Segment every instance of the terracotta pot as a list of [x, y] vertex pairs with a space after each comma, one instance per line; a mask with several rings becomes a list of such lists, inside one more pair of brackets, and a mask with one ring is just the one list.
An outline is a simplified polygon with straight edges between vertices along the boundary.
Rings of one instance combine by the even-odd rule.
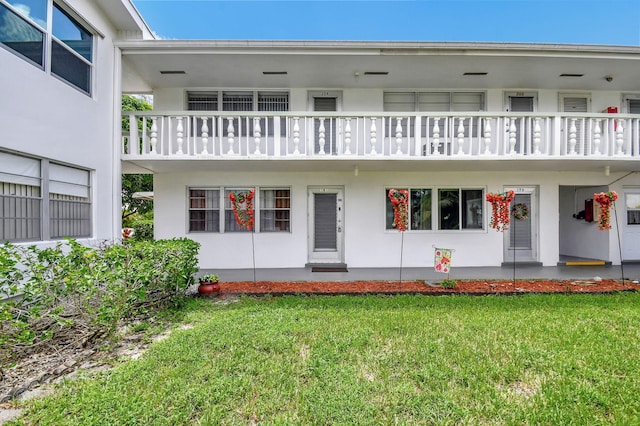
[[199, 284], [198, 290], [199, 294], [204, 295], [209, 295], [218, 293], [220, 290], [220, 284], [217, 282], [203, 282]]

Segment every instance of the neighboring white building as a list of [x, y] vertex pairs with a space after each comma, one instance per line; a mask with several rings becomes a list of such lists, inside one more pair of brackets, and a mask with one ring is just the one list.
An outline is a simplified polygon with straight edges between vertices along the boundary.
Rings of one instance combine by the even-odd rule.
[[[119, 234], [119, 173], [154, 173], [155, 232], [157, 238], [188, 237], [201, 243], [201, 268], [251, 268], [254, 241], [256, 268], [297, 268], [316, 263], [344, 263], [351, 267], [397, 267], [402, 243], [404, 267], [432, 266], [434, 246], [456, 249], [453, 266], [494, 266], [515, 261], [555, 265], [566, 256], [620, 262], [640, 259], [640, 47], [480, 43], [154, 40], [129, 0], [106, 2], [40, 0], [48, 5], [49, 23], [20, 18], [43, 36], [43, 65], [34, 64], [32, 46], [5, 44], [0, 50], [2, 103], [1, 179], [26, 193], [2, 193], [2, 201], [20, 199], [25, 208], [3, 215], [4, 237], [20, 229], [21, 240], [46, 241], [66, 233], [65, 220], [90, 222], [90, 230], [80, 227], [80, 238], [113, 239]], [[528, 219], [514, 222], [504, 234], [489, 228], [490, 210], [486, 193], [515, 189], [517, 202], [529, 206]], [[579, 219], [593, 193], [610, 190], [620, 193], [612, 232], [599, 231], [595, 223]], [[144, 121], [141, 134], [134, 125], [130, 134], [120, 135], [119, 101], [121, 93], [153, 93], [155, 111], [130, 114]], [[227, 193], [250, 189], [256, 190], [256, 227], [254, 236], [237, 228]], [[388, 189], [408, 189], [411, 194], [410, 228], [402, 237], [392, 226]], [[90, 45], [82, 38], [65, 41], [56, 36], [56, 9], [92, 36]], [[13, 21], [21, 13], [16, 1], [0, 0], [0, 27], [8, 13]], [[70, 60], [59, 70], [47, 55], [61, 46]], [[70, 208], [54, 214], [57, 204], [91, 207], [76, 218]], [[39, 209], [37, 220], [28, 208]]]
[[120, 168], [119, 147], [113, 143], [120, 133], [120, 80], [121, 58], [113, 43], [117, 39], [148, 39], [154, 37], [129, 0], [98, 1], [82, 0], [0, 0], [0, 207], [0, 241], [25, 242], [42, 244], [68, 236], [85, 241], [112, 240], [120, 237]]

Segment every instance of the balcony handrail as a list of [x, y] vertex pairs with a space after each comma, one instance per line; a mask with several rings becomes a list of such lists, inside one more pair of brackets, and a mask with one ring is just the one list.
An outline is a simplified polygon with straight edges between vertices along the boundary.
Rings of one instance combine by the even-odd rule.
[[138, 126], [130, 126], [131, 131], [123, 134], [123, 159], [144, 156], [158, 158], [274, 157], [281, 158], [323, 157], [334, 158], [354, 157], [437, 158], [462, 157], [509, 157], [640, 158], [640, 115], [628, 114], [553, 112], [379, 112], [356, 112], [170, 111], [123, 111], [123, 116], [138, 121]]

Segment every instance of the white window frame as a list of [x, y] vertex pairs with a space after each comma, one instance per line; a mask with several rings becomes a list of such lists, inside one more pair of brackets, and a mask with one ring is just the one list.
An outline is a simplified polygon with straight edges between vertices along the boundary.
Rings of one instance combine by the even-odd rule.
[[[387, 227], [388, 203], [388, 191], [393, 188], [398, 189], [405, 189], [409, 191], [410, 198], [409, 201], [409, 215], [411, 215], [411, 191], [416, 190], [431, 190], [431, 229], [411, 229], [411, 217], [409, 221], [407, 232], [425, 233], [444, 233], [451, 232], [458, 233], [462, 232], [467, 233], [471, 233], [486, 232], [486, 224], [487, 210], [484, 202], [484, 198], [486, 194], [486, 187], [466, 186], [431, 186], [409, 185], [399, 185], [395, 186], [385, 186], [384, 221], [385, 232], [397, 231], [392, 227]], [[459, 212], [459, 223], [457, 229], [440, 229], [440, 190], [458, 190], [460, 195], [458, 210]], [[481, 227], [477, 228], [463, 228], [462, 223], [463, 206], [462, 203], [462, 191], [482, 191], [480, 207], [483, 211], [480, 219]]]
[[[230, 199], [228, 197], [229, 192], [242, 192], [255, 189], [254, 202], [254, 232], [260, 232], [274, 234], [291, 233], [292, 219], [292, 189], [288, 186], [261, 186], [230, 185], [228, 186], [217, 186], [213, 187], [201, 186], [190, 186], [186, 188], [186, 234], [213, 234], [238, 233], [251, 232], [248, 230], [237, 226]], [[263, 190], [267, 191], [272, 190], [285, 190], [289, 191], [289, 207], [285, 210], [289, 210], [289, 230], [278, 230], [262, 231], [260, 228], [262, 211], [265, 210], [273, 211], [273, 208], [261, 208], [261, 199]], [[218, 206], [207, 210], [218, 211], [218, 231], [198, 231], [191, 230], [191, 225], [190, 212], [194, 210], [204, 210], [201, 208], [192, 208], [190, 204], [192, 190], [214, 191], [218, 191]], [[229, 216], [231, 221], [236, 229], [231, 229], [227, 224], [227, 216]]]

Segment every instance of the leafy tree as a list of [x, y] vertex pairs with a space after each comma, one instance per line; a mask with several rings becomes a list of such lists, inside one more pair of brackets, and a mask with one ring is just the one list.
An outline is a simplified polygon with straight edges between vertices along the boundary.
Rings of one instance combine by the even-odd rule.
[[[153, 175], [149, 174], [122, 174], [122, 217], [123, 223], [129, 224], [132, 218], [140, 215], [149, 217], [153, 210], [153, 202], [148, 200], [135, 199], [132, 195], [136, 192], [140, 192], [153, 191]], [[128, 95], [122, 95], [122, 111], [143, 111], [152, 110], [152, 105], [145, 100], [139, 97]], [[123, 131], [128, 131], [130, 127], [129, 117], [123, 115], [122, 120], [122, 127]], [[142, 120], [138, 120], [138, 126], [140, 132], [142, 129]]]

